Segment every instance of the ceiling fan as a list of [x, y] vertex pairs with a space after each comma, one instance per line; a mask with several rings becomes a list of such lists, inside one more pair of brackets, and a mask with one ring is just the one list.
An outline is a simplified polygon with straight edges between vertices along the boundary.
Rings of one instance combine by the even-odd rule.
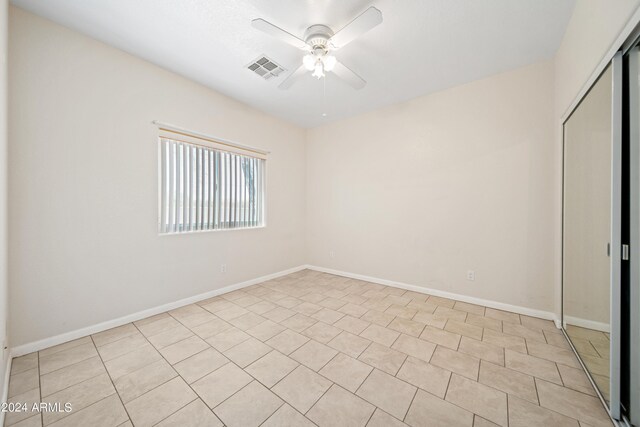
[[302, 39], [262, 19], [256, 19], [251, 22], [253, 27], [302, 50], [307, 52], [302, 61], [302, 65], [286, 78], [278, 87], [284, 89], [291, 87], [299, 77], [309, 71], [313, 71], [313, 76], [319, 79], [325, 76], [325, 72], [332, 72], [356, 89], [362, 89], [367, 82], [346, 66], [337, 60], [332, 53], [378, 25], [382, 22], [382, 13], [376, 7], [370, 7], [335, 34], [329, 26], [318, 24], [308, 27]]

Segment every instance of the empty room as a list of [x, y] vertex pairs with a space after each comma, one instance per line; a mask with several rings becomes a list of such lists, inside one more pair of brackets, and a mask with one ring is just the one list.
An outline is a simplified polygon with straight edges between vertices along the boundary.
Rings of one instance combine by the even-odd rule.
[[2, 345], [0, 426], [167, 427], [358, 427], [539, 427], [640, 426], [640, 0], [0, 0], [0, 341]]

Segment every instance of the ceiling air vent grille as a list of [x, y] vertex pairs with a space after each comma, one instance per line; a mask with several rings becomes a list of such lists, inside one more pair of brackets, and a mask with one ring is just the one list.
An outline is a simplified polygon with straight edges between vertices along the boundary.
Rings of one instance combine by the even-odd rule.
[[266, 80], [276, 77], [282, 73], [285, 69], [277, 64], [272, 60], [263, 55], [262, 55], [248, 65], [247, 68], [255, 73], [259, 76]]

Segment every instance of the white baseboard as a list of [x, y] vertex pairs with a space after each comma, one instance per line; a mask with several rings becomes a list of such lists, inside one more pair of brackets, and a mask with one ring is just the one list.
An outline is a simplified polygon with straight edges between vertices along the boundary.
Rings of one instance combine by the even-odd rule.
[[347, 272], [311, 265], [306, 265], [307, 269], [313, 270], [356, 279], [379, 284], [436, 296], [479, 305], [487, 307], [516, 313], [525, 315], [554, 321], [555, 325], [559, 328], [560, 324], [559, 318], [555, 313], [536, 309], [503, 303], [445, 291], [383, 279]]
[[236, 290], [299, 271], [308, 268], [304, 265], [296, 267], [267, 275], [211, 291], [134, 313], [112, 320], [107, 321], [51, 337], [18, 346], [11, 349], [10, 356], [16, 357], [37, 351], [80, 338], [100, 332], [158, 314], [213, 297]]
[[565, 315], [564, 320], [566, 324], [580, 327], [598, 331], [609, 333], [610, 331], [610, 325], [607, 323], [601, 322], [570, 316]]

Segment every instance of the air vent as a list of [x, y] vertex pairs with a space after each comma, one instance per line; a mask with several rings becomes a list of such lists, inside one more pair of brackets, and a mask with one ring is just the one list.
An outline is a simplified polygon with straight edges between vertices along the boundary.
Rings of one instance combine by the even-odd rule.
[[282, 73], [285, 69], [277, 64], [272, 60], [263, 55], [262, 55], [248, 65], [247, 68], [255, 73], [259, 76], [266, 80], [276, 77]]

